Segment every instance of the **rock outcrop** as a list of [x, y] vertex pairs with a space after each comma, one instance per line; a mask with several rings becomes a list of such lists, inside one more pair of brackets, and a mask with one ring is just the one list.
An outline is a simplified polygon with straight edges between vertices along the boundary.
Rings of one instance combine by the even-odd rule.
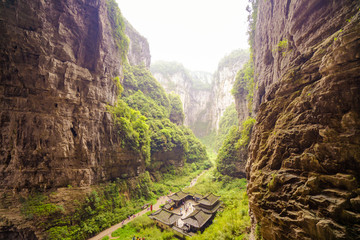
[[113, 38], [113, 31], [109, 22], [107, 5], [105, 0], [81, 1], [70, 0], [66, 1], [30, 1], [18, 0], [16, 1], [1, 1], [0, 6], [0, 59], [1, 71], [0, 94], [0, 147], [0, 187], [18, 189], [36, 187], [46, 188], [70, 185], [75, 186], [84, 186], [119, 177], [136, 175], [144, 170], [145, 166], [143, 159], [137, 152], [121, 148], [121, 140], [114, 131], [111, 117], [105, 106], [114, 104], [117, 94], [117, 89], [113, 81], [114, 77], [122, 74], [122, 61]]
[[210, 73], [202, 72], [191, 72], [185, 69], [181, 64], [172, 62], [158, 62], [150, 68], [154, 76], [162, 85], [167, 92], [174, 92], [179, 95], [182, 102], [185, 115], [184, 124], [190, 127], [197, 136], [205, 135], [209, 130], [209, 125], [210, 113], [208, 110], [210, 106], [209, 102], [211, 93], [211, 80], [212, 76]]
[[228, 56], [224, 57], [220, 62], [217, 70], [213, 76], [213, 82], [211, 98], [211, 122], [210, 127], [216, 131], [217, 131], [219, 127], [219, 123], [220, 119], [224, 112], [227, 107], [234, 103], [234, 98], [231, 93], [235, 80], [237, 73], [244, 65], [247, 61], [249, 57], [248, 51], [242, 50], [236, 50]]
[[147, 39], [139, 34], [135, 28], [127, 21], [125, 19], [125, 33], [129, 38], [130, 42], [127, 56], [130, 64], [133, 65], [142, 65], [142, 63], [145, 67], [150, 68], [151, 60], [151, 58], [149, 46]]
[[267, 240], [274, 239], [359, 239], [360, 231], [359, 185], [360, 179], [360, 14], [358, 1], [288, 0], [272, 1], [259, 1], [254, 46], [255, 81], [259, 88], [255, 91], [254, 106], [257, 116], [249, 148], [249, 157], [247, 165], [249, 201], [253, 224], [257, 226], [257, 233]]

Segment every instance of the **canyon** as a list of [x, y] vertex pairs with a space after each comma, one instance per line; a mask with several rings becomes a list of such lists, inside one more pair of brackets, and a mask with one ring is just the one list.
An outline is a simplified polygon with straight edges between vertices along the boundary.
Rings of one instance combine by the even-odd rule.
[[[249, 36], [251, 51], [238, 50], [223, 58], [214, 74], [190, 71], [179, 63], [169, 62], [151, 63], [149, 43], [113, 6], [114, 1], [96, 0], [39, 1], [5, 0], [0, 3], [0, 59], [1, 74], [0, 87], [0, 214], [0, 238], [17, 239], [46, 239], [48, 233], [32, 219], [26, 219], [20, 209], [29, 193], [36, 192], [58, 191], [48, 196], [52, 203], [64, 204], [66, 210], [57, 209], [54, 215], [46, 215], [46, 220], [55, 220], [62, 214], [70, 214], [74, 207], [67, 208], [70, 202], [82, 201], [100, 201], [93, 188], [111, 184], [125, 186], [126, 191], [117, 205], [124, 209], [122, 201], [137, 189], [140, 194], [150, 194], [141, 187], [149, 189], [152, 180], [161, 180], [164, 173], [175, 174], [188, 163], [195, 168], [198, 161], [197, 156], [207, 158], [204, 148], [184, 125], [189, 126], [197, 136], [203, 137], [219, 130], [219, 122], [227, 107], [235, 103], [239, 124], [233, 133], [236, 137], [226, 142], [236, 159], [225, 158], [222, 172], [210, 177], [214, 179], [240, 178], [246, 175], [251, 223], [250, 239], [276, 240], [281, 239], [358, 239], [360, 234], [360, 1], [288, 0], [251, 1]], [[101, 228], [84, 233], [79, 239], [94, 233]], [[119, 188], [114, 188], [115, 196], [119, 197]], [[229, 166], [235, 166], [236, 172], [229, 171]], [[172, 91], [179, 95], [179, 99], [171, 95]]]
[[219, 130], [219, 122], [226, 108], [230, 106], [235, 100], [231, 94], [231, 90], [235, 81], [237, 72], [241, 69], [250, 56], [248, 50], [235, 50], [219, 61], [218, 67], [214, 74], [198, 71], [192, 71], [185, 68], [182, 64], [174, 62], [156, 62], [151, 66], [151, 70], [154, 76], [164, 87], [167, 92], [174, 92], [179, 95], [182, 101], [185, 115], [185, 120], [184, 124], [190, 127], [197, 136], [202, 137]]

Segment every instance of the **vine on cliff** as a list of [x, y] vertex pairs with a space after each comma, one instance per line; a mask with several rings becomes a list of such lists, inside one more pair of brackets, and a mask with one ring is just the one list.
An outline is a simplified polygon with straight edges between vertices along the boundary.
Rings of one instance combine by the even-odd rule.
[[125, 25], [123, 17], [119, 8], [118, 5], [115, 0], [107, 0], [106, 3], [107, 3], [108, 17], [109, 20], [113, 31], [113, 36], [117, 46], [120, 52], [122, 60], [125, 62], [129, 46], [129, 40], [125, 33]]

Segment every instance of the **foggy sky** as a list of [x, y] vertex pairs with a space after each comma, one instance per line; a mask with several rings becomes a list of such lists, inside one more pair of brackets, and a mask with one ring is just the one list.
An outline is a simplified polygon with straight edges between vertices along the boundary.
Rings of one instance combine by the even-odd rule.
[[181, 63], [187, 68], [191, 70], [200, 70], [210, 72], [214, 72], [220, 59], [233, 50], [241, 48], [248, 49], [247, 34], [247, 14], [246, 10], [247, 0], [117, 0], [120, 9], [124, 17], [133, 25], [136, 30], [148, 40], [153, 63], [157, 60], [176, 61]]

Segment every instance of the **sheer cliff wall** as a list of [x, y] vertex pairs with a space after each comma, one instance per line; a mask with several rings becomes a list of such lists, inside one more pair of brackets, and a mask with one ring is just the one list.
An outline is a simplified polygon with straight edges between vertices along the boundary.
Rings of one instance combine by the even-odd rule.
[[113, 38], [106, 1], [102, 0], [33, 1], [18, 0], [14, 1], [1, 1], [0, 6], [0, 62], [1, 70], [0, 93], [0, 187], [18, 189], [29, 187], [39, 187], [44, 188], [70, 185], [75, 186], [83, 186], [118, 177], [136, 175], [144, 170], [144, 162], [138, 153], [121, 148], [121, 140], [114, 132], [111, 116], [106, 109], [107, 104], [114, 104], [117, 94], [117, 89], [112, 79], [122, 73], [122, 59]]
[[259, 1], [254, 46], [255, 82], [258, 87], [254, 97], [254, 109], [257, 116], [251, 139], [247, 166], [249, 202], [253, 225], [257, 233], [265, 239], [359, 239], [360, 231], [360, 83], [360, 20], [359, 1], [287, 0], [271, 1]]

